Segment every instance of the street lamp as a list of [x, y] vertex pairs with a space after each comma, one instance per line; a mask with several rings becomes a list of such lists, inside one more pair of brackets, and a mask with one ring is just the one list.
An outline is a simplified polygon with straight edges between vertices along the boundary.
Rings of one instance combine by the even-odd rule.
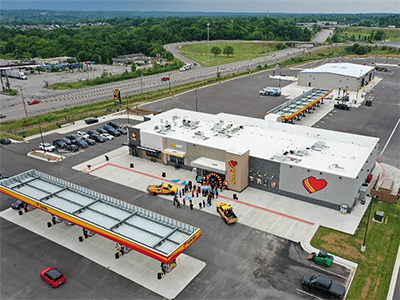
[[169, 86], [169, 94], [171, 94], [171, 73], [169, 73], [169, 78], [168, 82]]
[[44, 141], [41, 127], [41, 123], [40, 119], [38, 119], [39, 123], [39, 128], [40, 132], [41, 140], [43, 147], [44, 152], [46, 152], [46, 147], [44, 147]]
[[22, 88], [22, 86], [20, 86], [20, 89], [22, 101], [24, 108], [26, 118], [28, 118], [27, 110], [23, 95]]
[[197, 95], [198, 91], [198, 88], [196, 88], [195, 91], [195, 102], [196, 100], [195, 105], [195, 110], [197, 113], [198, 109], [198, 99]]
[[209, 28], [210, 24], [208, 22], [207, 24], [207, 43], [208, 49], [207, 53], [208, 65], [210, 64], [209, 53], [210, 49], [209, 51]]
[[373, 198], [372, 197], [369, 205], [368, 219], [367, 220], [365, 233], [364, 237], [363, 244], [361, 247], [361, 251], [364, 252], [365, 252], [366, 248], [366, 244], [368, 228], [371, 215], [372, 206], [373, 200]]

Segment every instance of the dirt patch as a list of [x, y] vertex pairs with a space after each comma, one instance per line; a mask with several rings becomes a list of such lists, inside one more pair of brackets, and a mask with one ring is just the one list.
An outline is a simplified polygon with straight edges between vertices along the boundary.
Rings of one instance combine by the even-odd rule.
[[64, 157], [60, 155], [48, 152], [47, 152], [36, 150], [33, 151], [28, 154], [28, 155], [35, 158], [51, 162], [56, 162], [60, 161], [64, 159]]
[[[362, 260], [366, 259], [364, 255], [360, 253], [360, 249], [348, 244], [349, 236], [341, 233], [331, 233], [326, 235], [321, 238], [324, 242], [327, 249], [339, 256], [344, 257], [350, 258], [352, 260], [358, 259]], [[361, 240], [360, 242], [360, 248], [361, 246]]]
[[364, 299], [367, 297], [368, 293], [369, 290], [372, 284], [372, 282], [370, 278], [366, 278], [366, 281], [361, 293], [361, 298]]

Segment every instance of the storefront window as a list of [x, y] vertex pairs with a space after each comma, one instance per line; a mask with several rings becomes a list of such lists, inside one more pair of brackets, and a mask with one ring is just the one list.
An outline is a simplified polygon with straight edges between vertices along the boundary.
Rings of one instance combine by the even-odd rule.
[[149, 157], [158, 158], [156, 159], [161, 159], [161, 152], [146, 151], [146, 155]]
[[170, 162], [176, 163], [180, 165], [184, 165], [184, 158], [174, 156], [170, 155]]

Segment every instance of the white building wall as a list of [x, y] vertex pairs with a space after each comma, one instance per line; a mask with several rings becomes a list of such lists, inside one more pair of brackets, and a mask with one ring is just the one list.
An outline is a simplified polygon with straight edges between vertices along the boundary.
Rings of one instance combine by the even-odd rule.
[[356, 91], [358, 88], [359, 81], [354, 77], [345, 76], [341, 75], [326, 73], [316, 73], [300, 72], [298, 76], [298, 86], [316, 87], [320, 87], [332, 89], [340, 89], [338, 88], [344, 89], [347, 85], [350, 91]]
[[163, 137], [155, 134], [151, 134], [146, 132], [141, 132], [141, 146], [149, 148], [156, 150], [163, 151]]

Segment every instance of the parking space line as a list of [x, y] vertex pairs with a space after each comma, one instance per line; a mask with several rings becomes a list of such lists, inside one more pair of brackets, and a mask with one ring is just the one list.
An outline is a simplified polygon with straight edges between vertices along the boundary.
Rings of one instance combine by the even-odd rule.
[[281, 218], [280, 216], [273, 225], [269, 228], [269, 232], [271, 232], [274, 227], [279, 221]]
[[311, 264], [310, 263], [310, 267], [312, 267], [323, 271], [335, 276], [339, 277], [343, 279], [347, 279], [347, 277], [333, 272], [326, 269], [327, 268], [322, 268], [318, 266]]
[[297, 223], [297, 222], [296, 220], [290, 228], [285, 235], [286, 238], [289, 233]]
[[382, 155], [390, 141], [400, 122], [400, 117], [396, 124], [393, 130], [386, 143], [383, 149], [380, 154], [380, 156]]

